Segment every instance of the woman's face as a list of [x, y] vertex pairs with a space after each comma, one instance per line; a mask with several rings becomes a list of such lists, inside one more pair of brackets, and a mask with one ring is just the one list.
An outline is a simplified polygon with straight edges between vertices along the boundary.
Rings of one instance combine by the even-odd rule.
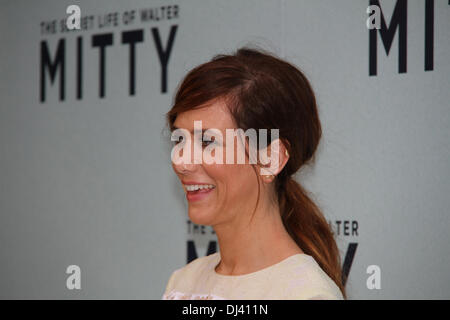
[[[247, 157], [244, 164], [237, 164], [237, 152], [244, 152], [237, 145], [239, 140], [234, 137], [234, 161], [230, 164], [226, 163], [226, 129], [237, 129], [225, 103], [220, 100], [208, 106], [188, 111], [178, 114], [173, 127], [185, 129], [190, 132], [191, 142], [191, 153], [190, 162], [185, 161], [177, 164], [172, 162], [173, 169], [179, 178], [187, 197], [188, 203], [188, 213], [192, 222], [203, 225], [215, 225], [226, 222], [246, 220], [252, 214], [258, 195], [258, 178]], [[211, 143], [207, 141], [214, 140], [214, 144], [223, 149], [223, 160], [222, 164], [213, 163], [208, 165], [203, 158], [200, 164], [194, 164], [194, 144], [197, 144], [202, 152]], [[216, 137], [211, 139], [211, 136], [199, 136], [201, 141], [194, 141], [194, 121], [201, 121], [202, 130], [213, 128], [218, 129], [222, 135], [222, 141]], [[206, 188], [196, 191], [189, 191], [195, 188], [195, 185], [212, 185], [212, 188]], [[216, 155], [213, 150], [210, 155]], [[181, 156], [184, 151], [179, 151]]]

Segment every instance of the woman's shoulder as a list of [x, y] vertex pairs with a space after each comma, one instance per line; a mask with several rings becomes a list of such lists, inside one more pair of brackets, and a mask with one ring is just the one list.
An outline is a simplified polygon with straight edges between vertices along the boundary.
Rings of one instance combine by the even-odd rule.
[[285, 299], [343, 299], [342, 293], [336, 284], [323, 270], [312, 256], [305, 254], [298, 254], [289, 258], [283, 266], [283, 270], [279, 270], [278, 275], [280, 279], [277, 280], [284, 284], [283, 285], [285, 289], [284, 291]]
[[184, 275], [194, 273], [203, 272], [207, 269], [209, 270], [212, 266], [212, 264], [216, 262], [218, 263], [218, 258], [220, 261], [219, 254], [218, 252], [212, 254], [194, 259], [191, 262], [180, 268], [175, 271], [176, 272]]
[[192, 280], [197, 281], [199, 276], [200, 277], [207, 274], [214, 269], [214, 263], [218, 264], [219, 255], [218, 253], [215, 253], [202, 257], [197, 258], [192, 261], [184, 266], [180, 268], [175, 270], [172, 274], [169, 280], [169, 284], [175, 284], [181, 281], [186, 282]]

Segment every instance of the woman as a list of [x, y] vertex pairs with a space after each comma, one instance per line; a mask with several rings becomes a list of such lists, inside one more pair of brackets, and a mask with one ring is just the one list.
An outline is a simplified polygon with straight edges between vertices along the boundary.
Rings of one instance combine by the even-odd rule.
[[[212, 226], [217, 235], [220, 252], [199, 258], [174, 272], [169, 279], [163, 299], [345, 299], [345, 292], [341, 277], [339, 252], [328, 223], [306, 192], [292, 177], [301, 167], [312, 159], [321, 137], [321, 126], [314, 94], [308, 80], [296, 67], [263, 50], [244, 47], [232, 55], [219, 54], [210, 61], [195, 68], [186, 75], [176, 94], [174, 106], [167, 114], [167, 120], [171, 130], [182, 129], [189, 134], [181, 139], [184, 143], [193, 140], [194, 147], [200, 145], [203, 150], [214, 143], [224, 147], [230, 141], [211, 135], [201, 137], [201, 142], [191, 139], [195, 121], [201, 121], [202, 128], [212, 128], [226, 136], [226, 129], [278, 129], [278, 137], [270, 136], [265, 150], [271, 161], [277, 160], [278, 164], [269, 174], [261, 174], [271, 163], [253, 162], [224, 164], [189, 161], [191, 156], [175, 163], [172, 158], [172, 165], [185, 191], [189, 206], [188, 213], [192, 223]], [[245, 156], [248, 161], [250, 145], [245, 141]], [[265, 145], [258, 139], [257, 147], [261, 152]], [[224, 159], [231, 148], [225, 148]], [[183, 149], [182, 153], [192, 150]]]

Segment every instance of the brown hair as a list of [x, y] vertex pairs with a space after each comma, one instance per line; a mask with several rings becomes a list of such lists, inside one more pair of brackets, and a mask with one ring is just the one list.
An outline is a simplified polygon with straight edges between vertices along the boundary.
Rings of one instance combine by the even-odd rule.
[[179, 113], [207, 104], [218, 98], [226, 99], [227, 105], [238, 128], [245, 130], [250, 128], [261, 129], [279, 129], [279, 139], [284, 142], [290, 156], [289, 160], [274, 181], [276, 195], [285, 228], [303, 252], [313, 257], [346, 297], [342, 276], [339, 252], [331, 229], [318, 206], [311, 200], [306, 190], [291, 177], [303, 166], [312, 160], [322, 134], [315, 96], [309, 82], [299, 69], [289, 63], [262, 49], [242, 47], [233, 55], [221, 54], [214, 56], [211, 60], [192, 69], [184, 78], [177, 91], [173, 107], [167, 114], [167, 121], [172, 131], [174, 121]]

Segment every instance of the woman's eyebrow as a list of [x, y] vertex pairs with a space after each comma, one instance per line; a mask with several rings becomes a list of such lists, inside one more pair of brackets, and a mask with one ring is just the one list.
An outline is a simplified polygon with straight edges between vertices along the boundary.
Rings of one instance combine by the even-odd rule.
[[[202, 134], [206, 131], [210, 129], [208, 128], [203, 129], [201, 130], [202, 132]], [[172, 126], [173, 130], [176, 130], [181, 128], [175, 127], [177, 126]], [[193, 130], [188, 131], [191, 133], [193, 133]], [[186, 128], [185, 130], [187, 130]]]

